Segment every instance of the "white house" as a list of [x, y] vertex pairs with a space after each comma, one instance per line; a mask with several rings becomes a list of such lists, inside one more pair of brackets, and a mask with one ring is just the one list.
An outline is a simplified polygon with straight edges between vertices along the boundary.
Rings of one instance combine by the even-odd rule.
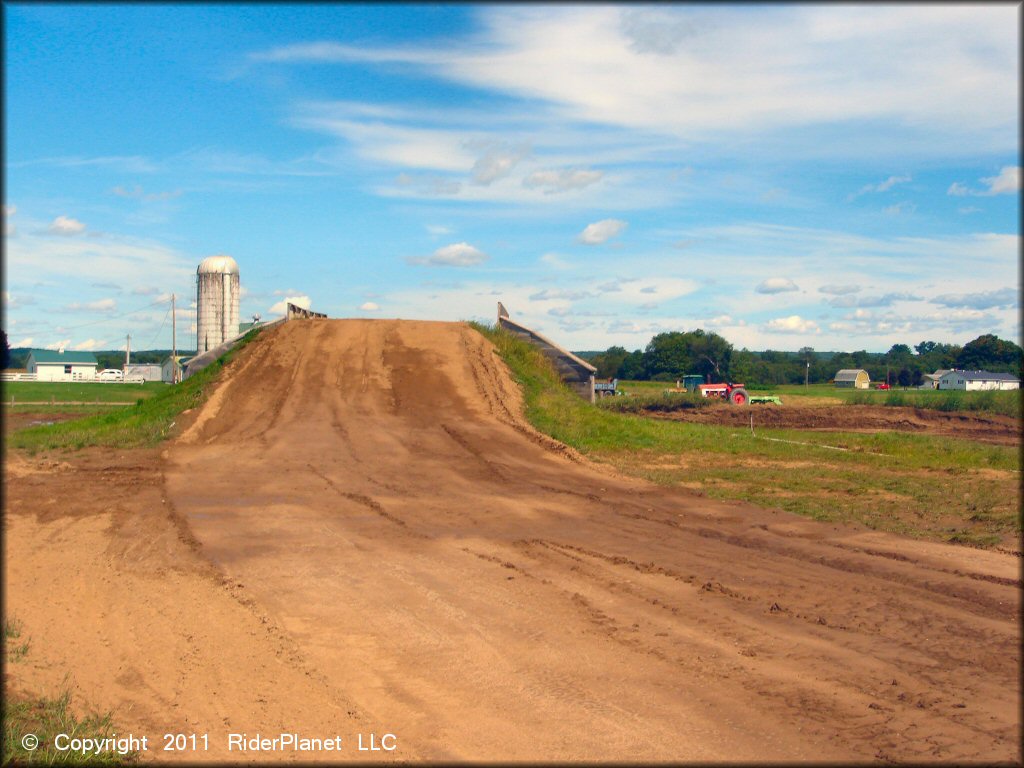
[[985, 371], [974, 371], [952, 370], [942, 375], [938, 383], [938, 389], [945, 390], [950, 390], [954, 389], [971, 391], [982, 390], [1015, 390], [1020, 388], [1020, 379], [1008, 373], [996, 373]]
[[58, 381], [65, 382], [86, 380], [91, 382], [95, 378], [97, 363], [96, 357], [92, 352], [78, 351], [66, 351], [62, 348], [58, 350], [30, 349], [27, 359], [26, 369], [29, 374], [35, 374], [38, 381]]

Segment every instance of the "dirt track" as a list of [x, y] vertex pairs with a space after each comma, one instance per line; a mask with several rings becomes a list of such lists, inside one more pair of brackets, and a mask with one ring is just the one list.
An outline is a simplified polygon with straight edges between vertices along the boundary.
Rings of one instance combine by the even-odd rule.
[[[1020, 561], [1004, 554], [914, 542], [874, 532], [842, 528], [607, 475], [533, 432], [520, 420], [516, 389], [484, 340], [462, 325], [395, 321], [310, 321], [285, 324], [242, 353], [229, 378], [162, 459], [89, 456], [80, 467], [19, 462], [7, 470], [22, 484], [9, 500], [8, 548], [19, 555], [5, 567], [9, 596], [46, 659], [22, 671], [25, 684], [49, 680], [47, 668], [95, 657], [97, 669], [78, 669], [78, 688], [99, 707], [115, 707], [122, 723], [207, 730], [218, 745], [227, 731], [390, 732], [399, 738], [398, 759], [650, 761], [1019, 760]], [[105, 474], [119, 504], [101, 512], [69, 516], [59, 503], [31, 504], [62, 473], [99, 484]]]

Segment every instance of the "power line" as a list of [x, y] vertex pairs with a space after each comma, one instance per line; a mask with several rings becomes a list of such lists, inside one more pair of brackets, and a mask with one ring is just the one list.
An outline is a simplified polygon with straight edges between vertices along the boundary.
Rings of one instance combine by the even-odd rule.
[[159, 336], [162, 331], [168, 317], [170, 313], [170, 307], [168, 307], [162, 320], [159, 328], [148, 346], [151, 349], [153, 349], [153, 345]]
[[157, 301], [137, 309], [132, 310], [119, 314], [106, 317], [93, 321], [75, 326], [69, 327], [63, 325], [59, 326], [64, 331], [57, 331], [58, 325], [51, 325], [45, 326], [39, 329], [41, 332], [47, 330], [61, 332], [73, 331], [118, 319], [140, 312], [163, 303], [167, 303], [169, 307], [170, 299]]

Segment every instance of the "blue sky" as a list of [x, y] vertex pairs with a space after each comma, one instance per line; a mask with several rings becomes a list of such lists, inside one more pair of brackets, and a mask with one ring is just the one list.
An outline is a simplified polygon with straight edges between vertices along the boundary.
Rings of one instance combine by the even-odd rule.
[[194, 345], [194, 271], [204, 257], [226, 252], [241, 265], [242, 315], [275, 316], [286, 298], [336, 317], [493, 320], [499, 299], [520, 320], [573, 349], [641, 348], [659, 331], [705, 328], [749, 349], [887, 350], [893, 343], [964, 342], [986, 332], [1019, 341], [1020, 167], [1019, 124], [1019, 5], [663, 5], [92, 5], [5, 3], [4, 327], [13, 346], [109, 349], [169, 347], [168, 296], [179, 296], [178, 346]]

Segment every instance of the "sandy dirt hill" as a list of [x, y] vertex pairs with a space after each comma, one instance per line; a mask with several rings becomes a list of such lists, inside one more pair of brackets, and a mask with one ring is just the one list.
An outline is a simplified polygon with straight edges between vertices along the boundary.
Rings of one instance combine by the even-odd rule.
[[520, 421], [514, 386], [485, 340], [461, 324], [384, 321], [319, 321], [285, 325], [248, 353], [196, 422], [170, 451], [168, 494], [209, 557], [271, 614], [329, 684], [357, 703], [367, 723], [400, 736], [403, 756], [429, 759], [526, 760], [1010, 759], [1017, 755], [1018, 573], [1014, 559], [965, 549], [911, 543], [875, 533], [840, 529], [741, 505], [720, 503], [610, 476], [541, 439]]
[[[302, 759], [530, 761], [1019, 761], [1020, 575], [1017, 557], [830, 525], [615, 476], [532, 430], [522, 419], [518, 391], [488, 342], [462, 323], [310, 320], [280, 325], [243, 350], [205, 406], [165, 451], [84, 452], [63, 459], [14, 457], [6, 466], [6, 609], [22, 620], [33, 647], [24, 661], [8, 666], [9, 683], [29, 692], [54, 687], [69, 673], [77, 699], [113, 713], [121, 728], [209, 732], [212, 759], [240, 759], [224, 747], [226, 733], [395, 734], [394, 753], [305, 754]], [[295, 754], [247, 754], [246, 760], [295, 759]]]

